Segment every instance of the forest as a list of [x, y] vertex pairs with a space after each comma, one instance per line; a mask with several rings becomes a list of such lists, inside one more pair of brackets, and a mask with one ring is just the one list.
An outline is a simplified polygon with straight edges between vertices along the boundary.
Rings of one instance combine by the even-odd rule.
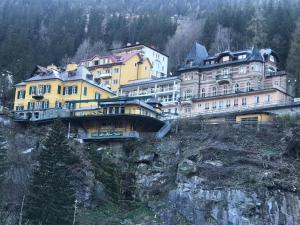
[[104, 54], [111, 49], [131, 43], [139, 42], [153, 46], [166, 53], [170, 56], [169, 71], [175, 74], [191, 45], [196, 41], [206, 46], [210, 54], [226, 50], [236, 50], [257, 47], [271, 48], [279, 54], [281, 60], [280, 65], [282, 69], [286, 69], [295, 76], [299, 73], [300, 67], [298, 57], [300, 38], [300, 0], [269, 0], [264, 1], [258, 0], [251, 1], [239, 0], [188, 0], [184, 1], [174, 0], [165, 1], [159, 0], [150, 1], [142, 0], [116, 0], [112, 2], [107, 0], [77, 0], [73, 1], [61, 0], [5, 0], [0, 2], [0, 70], [3, 76], [7, 74], [12, 74], [14, 84], [28, 77], [36, 64], [46, 65], [54, 63], [62, 66], [69, 62], [75, 62], [96, 53]]

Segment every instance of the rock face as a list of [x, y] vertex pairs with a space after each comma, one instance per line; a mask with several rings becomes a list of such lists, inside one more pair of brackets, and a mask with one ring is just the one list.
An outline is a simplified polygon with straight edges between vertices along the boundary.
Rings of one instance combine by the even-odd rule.
[[[81, 209], [79, 224], [89, 225], [96, 224], [125, 224], [132, 225], [136, 224], [155, 225], [300, 225], [300, 162], [297, 158], [297, 154], [286, 154], [296, 152], [300, 133], [297, 128], [276, 126], [249, 127], [221, 125], [205, 125], [196, 121], [187, 121], [180, 125], [178, 134], [172, 133], [167, 137], [161, 140], [147, 138], [132, 142], [103, 144], [79, 144], [75, 142], [70, 142], [80, 158], [80, 163], [73, 168], [74, 174], [77, 179], [74, 184]], [[44, 128], [31, 128], [12, 132], [10, 138], [11, 161], [20, 163], [13, 163], [8, 174], [10, 180], [7, 184], [12, 191], [6, 191], [7, 198], [14, 201], [17, 207], [29, 181], [32, 167], [36, 162], [39, 146], [39, 142], [43, 137], [39, 135]], [[19, 208], [15, 207], [12, 214], [0, 209], [0, 223], [7, 224], [16, 224]], [[19, 140], [28, 137], [24, 143]], [[1, 221], [1, 216], [7, 219]]]

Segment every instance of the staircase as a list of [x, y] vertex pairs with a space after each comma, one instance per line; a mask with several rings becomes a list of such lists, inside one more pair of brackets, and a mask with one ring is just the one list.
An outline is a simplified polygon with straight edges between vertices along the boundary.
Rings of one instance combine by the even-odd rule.
[[172, 122], [168, 121], [167, 121], [163, 127], [156, 133], [156, 137], [157, 139], [161, 139], [167, 135], [170, 131], [172, 127]]

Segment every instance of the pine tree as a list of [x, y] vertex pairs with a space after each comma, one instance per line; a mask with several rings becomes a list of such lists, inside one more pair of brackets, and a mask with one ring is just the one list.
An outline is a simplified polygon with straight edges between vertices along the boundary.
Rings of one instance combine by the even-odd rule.
[[299, 58], [300, 48], [300, 18], [299, 18], [294, 32], [290, 48], [288, 57], [287, 68], [289, 72], [295, 75], [300, 73], [300, 62]]
[[68, 225], [72, 224], [75, 196], [75, 192], [71, 184], [72, 182], [72, 177], [70, 171], [70, 166], [74, 163], [76, 159], [66, 140], [66, 130], [62, 122], [56, 121], [53, 125], [49, 134], [45, 141], [44, 146], [40, 154], [39, 163], [33, 174], [33, 178], [30, 190], [30, 193], [25, 204], [25, 214], [26, 220], [30, 222], [30, 224], [57, 225]]

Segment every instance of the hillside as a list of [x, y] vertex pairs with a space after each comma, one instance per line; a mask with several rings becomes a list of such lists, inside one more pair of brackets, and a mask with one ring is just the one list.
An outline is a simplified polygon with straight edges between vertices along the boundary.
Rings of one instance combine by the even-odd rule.
[[[228, 49], [235, 50], [254, 47], [270, 47], [278, 53], [281, 59], [281, 66], [286, 67], [291, 44], [293, 42], [292, 35], [295, 29], [300, 4], [298, 0], [280, 1], [266, 1], [222, 0], [204, 1], [194, 0], [184, 1], [172, 0], [166, 1], [158, 0], [152, 1], [118, 0], [113, 2], [106, 0], [71, 1], [45, 0], [7, 0], [0, 2], [0, 70], [9, 71], [13, 74], [15, 83], [27, 77], [33, 69], [36, 64], [47, 65], [53, 63], [59, 65], [63, 65], [68, 62], [76, 61], [83, 56], [81, 51], [83, 47], [90, 54], [105, 54], [109, 49], [132, 43], [140, 42], [153, 46], [170, 55], [170, 71], [175, 73], [193, 42], [197, 41], [205, 45], [211, 54]], [[298, 71], [294, 65], [291, 72]], [[289, 61], [293, 62], [293, 57], [290, 57]], [[256, 40], [260, 40], [258, 44]]]
[[[74, 165], [72, 170], [75, 176], [76, 197], [79, 201], [78, 222], [85, 225], [94, 224], [169, 224], [218, 224], [295, 225], [300, 223], [299, 218], [300, 163], [295, 151], [299, 145], [299, 132], [294, 120], [282, 120], [272, 125], [256, 126], [248, 125], [244, 126], [228, 124], [212, 125], [204, 124], [199, 118], [181, 121], [179, 125], [178, 133], [173, 132], [160, 142], [150, 137], [138, 141], [115, 144], [78, 144], [72, 141], [69, 143], [75, 150], [81, 161]], [[21, 127], [11, 123], [1, 128], [8, 134], [9, 156], [9, 168], [6, 178], [4, 194], [7, 204], [3, 206], [1, 212], [2, 224], [14, 224], [18, 217], [22, 196], [27, 193], [27, 185], [31, 175], [31, 171], [41, 150], [41, 144], [49, 127]]]

